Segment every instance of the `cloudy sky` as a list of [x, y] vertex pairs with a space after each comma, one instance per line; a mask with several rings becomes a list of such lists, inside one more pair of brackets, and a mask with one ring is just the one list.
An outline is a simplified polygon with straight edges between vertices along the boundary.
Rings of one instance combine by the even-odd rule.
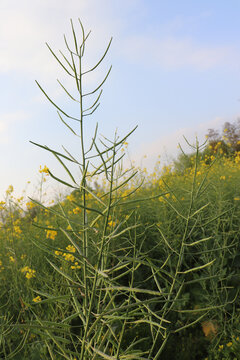
[[77, 34], [81, 35], [77, 19], [80, 18], [87, 32], [92, 31], [86, 47], [85, 64], [87, 68], [100, 58], [112, 35], [113, 41], [106, 60], [98, 71], [86, 80], [86, 88], [90, 89], [101, 80], [109, 65], [113, 65], [112, 71], [105, 85], [101, 101], [101, 105], [92, 118], [87, 118], [86, 137], [90, 136], [95, 123], [99, 123], [99, 133], [112, 138], [117, 127], [119, 134], [125, 134], [138, 124], [138, 128], [129, 140], [129, 151], [131, 159], [150, 167], [156, 161], [159, 154], [166, 160], [176, 155], [178, 142], [184, 143], [183, 134], [193, 143], [196, 135], [201, 141], [209, 128], [221, 128], [224, 122], [236, 120], [240, 113], [240, 29], [239, 25], [240, 7], [240, 0], [204, 0], [200, 1], [186, 0], [44, 0], [0, 0], [0, 166], [1, 170], [0, 197], [4, 197], [4, 192], [11, 183], [19, 194], [29, 179], [33, 186], [37, 186], [39, 165], [44, 165], [61, 172], [53, 158], [47, 153], [31, 144], [29, 140], [58, 149], [63, 145], [76, 153], [80, 146], [59, 120], [55, 110], [42, 94], [35, 82], [36, 79], [52, 98], [63, 107], [76, 113], [76, 107], [66, 99], [56, 80], [61, 79], [70, 90], [74, 89], [74, 83], [66, 77], [46, 46], [46, 41], [56, 53], [60, 49], [66, 54], [63, 33], [71, 41], [70, 17], [73, 19]]

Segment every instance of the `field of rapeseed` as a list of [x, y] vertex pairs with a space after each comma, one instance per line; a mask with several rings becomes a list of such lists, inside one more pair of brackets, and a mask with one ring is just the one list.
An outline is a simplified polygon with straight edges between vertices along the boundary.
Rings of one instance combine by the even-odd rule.
[[[97, 137], [97, 124], [89, 144], [85, 144], [84, 119], [95, 111], [102, 93], [101, 88], [109, 74], [111, 67], [102, 82], [92, 92], [84, 93], [82, 87], [85, 75], [95, 70], [104, 58], [111, 44], [111, 39], [103, 56], [94, 67], [83, 72], [82, 65], [87, 36], [79, 20], [82, 39], [79, 43], [71, 21], [74, 45], [72, 50], [66, 42], [69, 58], [64, 55], [62, 60], [49, 48], [60, 65], [73, 79], [76, 86], [76, 95], [72, 95], [60, 84], [65, 93], [78, 104], [79, 118], [73, 117], [55, 104], [38, 83], [39, 88], [57, 110], [60, 119], [80, 142], [81, 150], [79, 157], [73, 156], [69, 151], [59, 152], [50, 147], [34, 144], [55, 156], [65, 171], [67, 178], [59, 178], [46, 166], [39, 169], [42, 177], [41, 188], [49, 176], [68, 189], [68, 195], [47, 204], [36, 199], [15, 198], [13, 186], [9, 186], [0, 207], [0, 358], [18, 360], [27, 359], [112, 360], [143, 359], [147, 360], [168, 359], [194, 360], [239, 359], [240, 349], [239, 304], [240, 264], [239, 241], [240, 209], [240, 158], [239, 139], [229, 142], [223, 138], [216, 142], [210, 140], [207, 147], [196, 145], [192, 156], [185, 155], [172, 165], [163, 167], [158, 163], [153, 173], [149, 175], [145, 169], [124, 169], [122, 162], [129, 137], [133, 131], [120, 139], [115, 133], [113, 140]], [[80, 170], [79, 180], [70, 171], [69, 164]], [[91, 106], [83, 99], [97, 95]], [[70, 120], [78, 123], [78, 132], [69, 124]]]
[[[233, 157], [218, 157], [208, 154], [202, 159], [191, 158], [193, 165], [180, 173], [170, 166], [160, 169], [158, 165], [153, 173], [139, 172], [139, 183], [145, 174], [145, 183], [137, 190], [136, 179], [126, 183], [120, 194], [121, 206], [109, 216], [107, 225], [90, 210], [94, 208], [102, 211], [98, 199], [103, 199], [109, 190], [104, 184], [91, 188], [87, 196], [89, 223], [93, 223], [89, 232], [90, 247], [88, 258], [92, 267], [92, 277], [96, 268], [96, 260], [99, 250], [100, 233], [105, 225], [111, 235], [106, 252], [106, 266], [100, 275], [109, 280], [109, 294], [104, 294], [102, 301], [106, 301], [108, 296], [113, 297], [116, 308], [129, 302], [128, 293], [132, 287], [132, 303], [145, 301], [146, 313], [145, 320], [141, 319], [141, 313], [121, 315], [113, 328], [115, 342], [122, 335], [122, 350], [126, 351], [135, 339], [138, 351], [147, 352], [154, 327], [160, 327], [158, 343], [153, 352], [155, 356], [160, 342], [168, 338], [160, 359], [174, 358], [181, 352], [181, 359], [238, 359], [240, 346], [239, 337], [239, 269], [240, 265], [239, 242], [240, 196], [240, 169], [239, 152]], [[1, 205], [0, 259], [1, 297], [1, 358], [7, 358], [11, 355], [13, 359], [32, 358], [62, 358], [61, 349], [68, 353], [78, 354], [79, 350], [72, 347], [72, 338], [81, 332], [81, 323], [77, 315], [84, 297], [81, 287], [84, 263], [72, 240], [73, 234], [76, 242], [81, 233], [80, 218], [82, 211], [80, 192], [74, 191], [59, 203], [44, 207], [23, 198], [16, 199], [11, 185], [6, 192], [6, 199]], [[113, 358], [113, 343], [104, 339], [105, 353]], [[164, 311], [172, 286], [178, 287], [174, 291], [166, 312]], [[179, 254], [183, 246], [182, 262], [179, 266]], [[124, 333], [121, 334], [121, 323], [126, 321]], [[136, 263], [132, 277], [133, 257]], [[43, 174], [43, 179], [48, 177], [47, 169]], [[115, 242], [114, 237], [118, 231], [120, 235]], [[154, 318], [154, 325], [149, 324], [150, 318]], [[164, 312], [164, 320], [158, 315]], [[186, 230], [187, 218], [190, 224]], [[192, 208], [188, 218], [190, 203]], [[141, 327], [142, 321], [147, 326]], [[110, 312], [114, 319], [114, 311]]]

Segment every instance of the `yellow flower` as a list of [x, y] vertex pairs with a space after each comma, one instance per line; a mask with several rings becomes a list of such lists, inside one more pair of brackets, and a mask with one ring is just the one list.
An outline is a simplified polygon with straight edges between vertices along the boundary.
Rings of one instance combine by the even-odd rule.
[[77, 207], [72, 210], [74, 214], [80, 214], [81, 212], [81, 208]]
[[62, 255], [62, 252], [57, 250], [56, 249], [55, 254], [59, 256], [60, 255]]
[[30, 268], [27, 266], [26, 266], [22, 268], [21, 271], [21, 272], [25, 272], [29, 270]]
[[32, 209], [35, 205], [32, 201], [30, 201], [26, 203], [27, 208], [28, 210]]
[[232, 346], [232, 342], [228, 342], [226, 345], [227, 347], [231, 347]]
[[226, 176], [222, 176], [221, 175], [220, 180], [225, 180], [226, 178]]
[[114, 227], [116, 224], [117, 223], [111, 220], [108, 222], [108, 224], [110, 227]]
[[74, 265], [71, 266], [71, 269], [81, 269], [81, 267], [78, 262], [75, 262]]
[[39, 173], [46, 173], [44, 174], [49, 175], [49, 170], [45, 164], [44, 168], [43, 169], [40, 165], [40, 168]]
[[13, 227], [15, 234], [16, 235], [20, 235], [22, 232], [21, 228], [19, 226], [15, 225]]
[[57, 231], [53, 230], [45, 230], [47, 234], [46, 233], [46, 238], [48, 238], [54, 240], [55, 240], [55, 239], [57, 235]]
[[35, 277], [35, 272], [37, 271], [30, 269], [29, 270], [26, 274], [25, 277], [28, 279], [32, 279], [30, 278]]
[[70, 253], [71, 252], [75, 253], [76, 252], [76, 248], [74, 246], [70, 245], [69, 245], [66, 247], [66, 251], [67, 249]]
[[219, 345], [219, 349], [217, 350], [221, 351], [224, 347], [224, 345]]
[[14, 191], [14, 189], [12, 185], [10, 185], [6, 191], [6, 194], [9, 195]]
[[15, 262], [15, 258], [13, 256], [9, 256], [10, 263], [11, 262]]
[[22, 270], [20, 271], [25, 273], [25, 277], [28, 279], [32, 279], [30, 278], [35, 277], [35, 275], [36, 271], [32, 269], [27, 266], [26, 266], [21, 269]]
[[73, 255], [72, 254], [64, 253], [63, 252], [63, 256], [67, 262], [68, 261], [74, 262], [75, 259]]
[[0, 201], [0, 210], [3, 210], [5, 205], [6, 205], [6, 202], [2, 201]]
[[40, 302], [42, 300], [40, 296], [36, 296], [38, 297], [35, 297], [32, 301], [36, 303], [36, 302]]
[[71, 194], [66, 197], [69, 201], [74, 201], [75, 200], [74, 195]]

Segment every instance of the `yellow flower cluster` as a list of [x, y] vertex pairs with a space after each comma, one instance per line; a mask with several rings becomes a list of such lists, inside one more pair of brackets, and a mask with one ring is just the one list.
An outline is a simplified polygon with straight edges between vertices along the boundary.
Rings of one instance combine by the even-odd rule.
[[19, 225], [20, 225], [20, 219], [18, 219], [14, 221], [13, 226], [13, 230], [16, 237], [19, 238], [21, 233], [22, 233], [22, 231]]
[[74, 264], [71, 265], [71, 269], [80, 269], [81, 267], [77, 261], [75, 261], [75, 257], [72, 253], [74, 253], [76, 252], [76, 248], [72, 245], [68, 245], [66, 248], [67, 251], [71, 253], [63, 253], [62, 251], [58, 250], [55, 251], [55, 255], [59, 256], [63, 256], [63, 258], [67, 261], [69, 261]]
[[25, 273], [25, 277], [28, 279], [30, 279], [36, 276], [36, 274], [35, 276], [36, 271], [27, 266], [24, 267], [20, 270], [22, 271], [20, 272]]
[[[57, 231], [53, 230], [48, 229], [50, 230], [45, 230], [46, 232], [46, 238], [49, 239], [55, 240], [55, 239], [57, 235]], [[51, 228], [51, 226], [47, 226], [50, 228]]]
[[15, 263], [13, 262], [15, 262], [15, 258], [13, 256], [9, 256], [10, 263], [11, 262]]
[[29, 210], [36, 206], [32, 201], [30, 201], [26, 203], [27, 209]]
[[42, 169], [41, 165], [40, 168], [39, 173], [46, 173], [44, 174], [49, 175], [49, 170], [47, 166], [45, 165]]
[[75, 214], [80, 214], [81, 212], [81, 208], [77, 207], [75, 208], [71, 211]]
[[0, 210], [4, 210], [6, 203], [5, 201], [0, 201]]
[[[240, 342], [239, 341], [240, 339], [238, 335], [235, 339], [235, 337], [233, 334], [233, 341], [228, 342], [226, 345], [227, 349], [228, 348], [232, 347], [233, 343], [233, 342], [234, 341]], [[219, 345], [218, 350], [218, 351], [222, 351], [224, 349], [224, 345], [223, 344]]]
[[34, 298], [33, 299], [32, 301], [36, 303], [41, 301], [42, 300], [40, 296], [38, 296]]
[[66, 198], [68, 199], [66, 200], [72, 201], [76, 200], [75, 199], [74, 195], [72, 194], [68, 195]]
[[14, 190], [13, 186], [11, 184], [6, 191], [6, 195], [11, 195]]
[[113, 220], [113, 219], [110, 215], [109, 218], [108, 225], [113, 228], [114, 228], [119, 221], [117, 220]]

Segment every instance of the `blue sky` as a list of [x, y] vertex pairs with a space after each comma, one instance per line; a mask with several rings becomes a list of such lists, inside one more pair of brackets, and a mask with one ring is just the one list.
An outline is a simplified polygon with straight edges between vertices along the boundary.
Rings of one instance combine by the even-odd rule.
[[38, 170], [40, 165], [46, 165], [60, 175], [61, 171], [54, 159], [47, 153], [29, 143], [30, 140], [60, 149], [62, 144], [77, 154], [79, 145], [59, 122], [56, 112], [43, 96], [35, 83], [35, 78], [56, 102], [73, 111], [73, 105], [67, 102], [55, 79], [65, 80], [68, 87], [73, 90], [74, 84], [66, 78], [45, 45], [47, 41], [54, 50], [65, 50], [63, 38], [64, 32], [70, 40], [70, 17], [74, 22], [78, 30], [77, 17], [81, 19], [86, 30], [92, 30], [86, 52], [86, 65], [92, 65], [103, 52], [111, 36], [113, 36], [113, 42], [106, 60], [98, 72], [89, 78], [86, 86], [90, 88], [100, 80], [108, 66], [112, 64], [113, 68], [104, 89], [100, 107], [86, 126], [86, 137], [90, 136], [96, 120], [99, 124], [101, 133], [112, 138], [116, 127], [120, 134], [125, 134], [138, 124], [138, 128], [129, 140], [129, 151], [131, 159], [144, 166], [151, 168], [160, 154], [164, 161], [176, 156], [178, 142], [184, 145], [183, 134], [193, 143], [196, 135], [203, 140], [208, 128], [221, 128], [225, 121], [234, 122], [240, 115], [240, 29], [239, 24], [240, 4], [238, 0], [225, 1], [221, 0], [204, 1], [118, 0], [20, 0], [0, 0], [0, 164], [1, 170], [0, 197], [4, 197], [4, 192], [11, 183], [20, 195], [29, 179], [32, 184], [28, 190], [30, 196], [38, 182]]

